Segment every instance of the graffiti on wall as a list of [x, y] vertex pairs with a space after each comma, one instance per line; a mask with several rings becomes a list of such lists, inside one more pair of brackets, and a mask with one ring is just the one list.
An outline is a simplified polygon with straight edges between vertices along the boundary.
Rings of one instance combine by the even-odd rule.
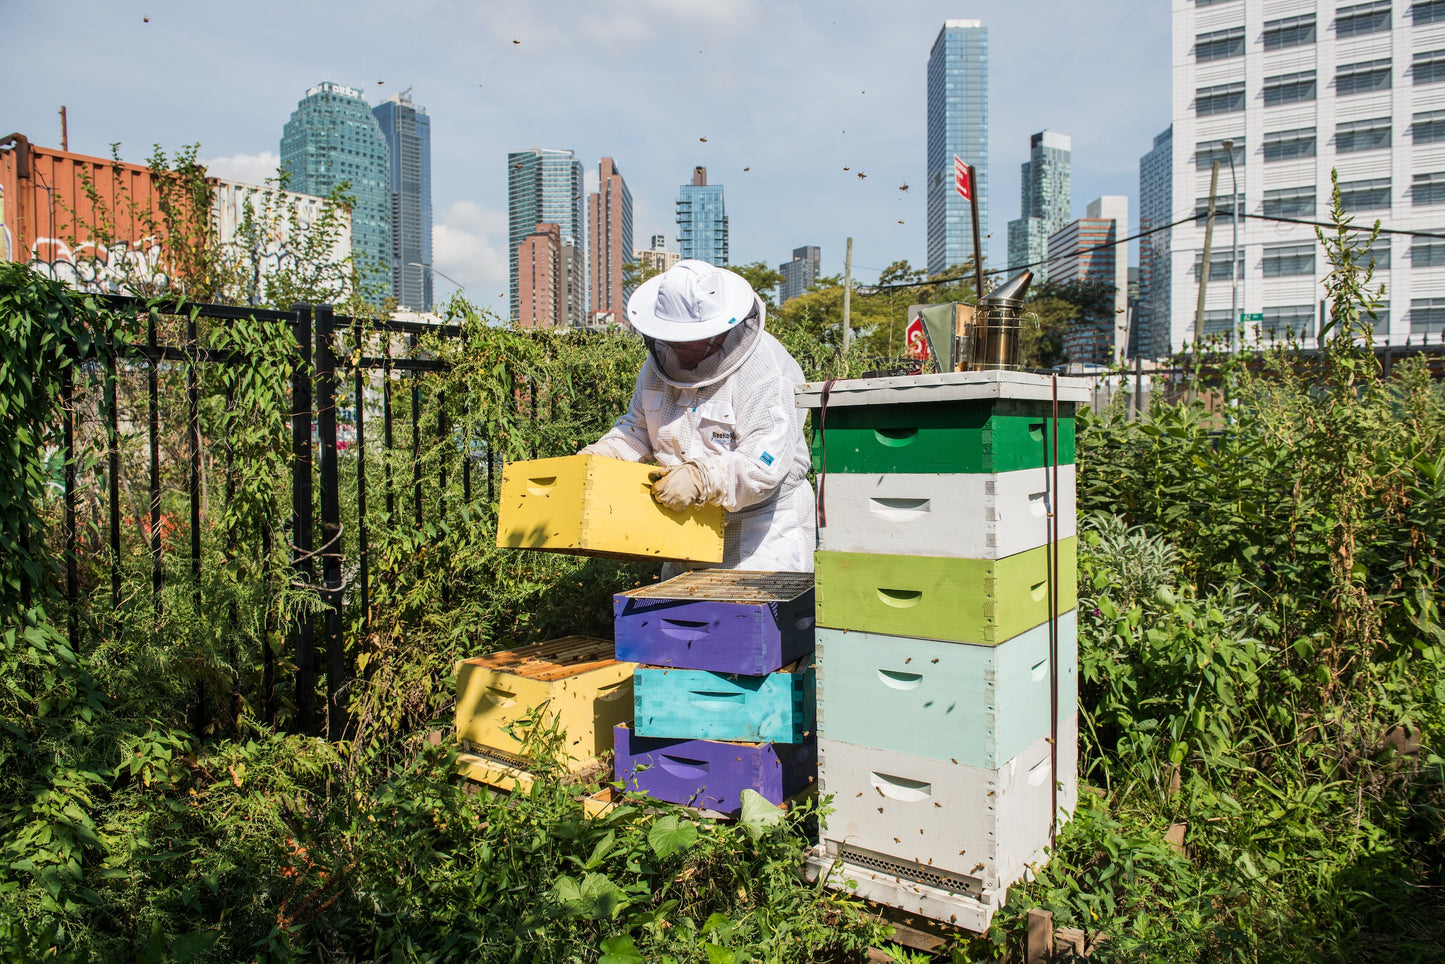
[[160, 265], [162, 250], [159, 238], [149, 237], [136, 242], [117, 242], [107, 245], [89, 241], [77, 242], [54, 238], [38, 238], [31, 246], [28, 266], [45, 276], [89, 293], [152, 293], [165, 290], [169, 278]]
[[6, 200], [3, 185], [0, 185], [0, 261], [12, 260], [13, 239], [6, 217]]

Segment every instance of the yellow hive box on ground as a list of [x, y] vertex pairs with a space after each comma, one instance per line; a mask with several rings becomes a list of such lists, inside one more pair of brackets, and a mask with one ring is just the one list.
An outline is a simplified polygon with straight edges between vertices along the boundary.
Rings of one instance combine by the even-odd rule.
[[558, 760], [572, 770], [581, 770], [595, 763], [599, 754], [612, 748], [614, 726], [633, 718], [633, 663], [616, 661], [611, 641], [577, 635], [457, 662], [456, 723], [459, 740], [510, 763], [524, 766], [532, 759], [527, 746], [516, 737], [528, 735], [516, 726], [514, 737], [506, 728], [543, 708], [538, 718], [545, 726], [555, 722], [563, 737]]
[[708, 563], [721, 563], [723, 556], [723, 510], [717, 506], [698, 506], [679, 513], [667, 510], [652, 500], [648, 475], [654, 466], [591, 455], [573, 456], [509, 463], [503, 469], [498, 522], [497, 546], [620, 557], [669, 559]]

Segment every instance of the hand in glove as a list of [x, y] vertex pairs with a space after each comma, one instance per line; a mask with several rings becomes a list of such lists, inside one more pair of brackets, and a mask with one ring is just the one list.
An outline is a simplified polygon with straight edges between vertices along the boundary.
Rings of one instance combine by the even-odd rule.
[[599, 441], [585, 446], [580, 449], [576, 454], [583, 455], [593, 455], [612, 458], [616, 457], [610, 448]]
[[649, 479], [652, 483], [651, 494], [656, 502], [671, 511], [681, 511], [705, 501], [705, 484], [702, 470], [694, 463], [688, 462], [674, 469], [658, 468], [649, 473]]

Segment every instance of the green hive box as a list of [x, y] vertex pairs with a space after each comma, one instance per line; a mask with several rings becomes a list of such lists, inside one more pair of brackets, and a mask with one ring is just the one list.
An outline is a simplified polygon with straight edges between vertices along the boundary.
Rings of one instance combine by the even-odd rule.
[[828, 387], [825, 410], [823, 382], [799, 386], [796, 404], [812, 410], [814, 469], [831, 473], [999, 473], [1075, 462], [1074, 405], [1089, 398], [1088, 389], [1061, 378], [1056, 389], [1059, 415], [1056, 440], [1052, 416], [1056, 388], [1050, 376], [1003, 371], [951, 373], [903, 378], [841, 380]]
[[[815, 555], [815, 583], [817, 626], [988, 645], [998, 644], [1047, 621], [1051, 548], [1046, 545], [997, 560], [818, 551]], [[1076, 537], [1059, 541], [1056, 614], [1061, 615], [1076, 606]]]

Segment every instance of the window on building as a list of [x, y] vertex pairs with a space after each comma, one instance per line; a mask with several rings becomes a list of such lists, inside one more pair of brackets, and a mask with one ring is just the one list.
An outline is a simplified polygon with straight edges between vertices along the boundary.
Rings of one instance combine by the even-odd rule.
[[1389, 178], [1340, 182], [1339, 187], [1342, 207], [1347, 211], [1353, 212], [1371, 210], [1388, 209], [1390, 205], [1390, 196], [1391, 182]]
[[1413, 114], [1410, 130], [1414, 144], [1432, 143], [1445, 141], [1445, 110], [1432, 111]]
[[[1231, 204], [1231, 195], [1217, 195], [1215, 201], [1216, 218], [1228, 218], [1233, 216], [1233, 208]], [[1202, 217], [1207, 214], [1209, 200], [1207, 196], [1196, 199], [1195, 217]], [[1238, 194], [1237, 199], [1240, 204], [1241, 214], [1245, 210], [1243, 194]]]
[[1277, 277], [1307, 275], [1313, 275], [1315, 267], [1315, 245], [1311, 243], [1267, 246], [1263, 249], [1262, 266], [1264, 277]]
[[[1233, 280], [1235, 276], [1231, 269], [1231, 250], [1227, 246], [1222, 249], [1211, 250], [1209, 281], [1225, 280]], [[1197, 280], [1200, 274], [1200, 270], [1203, 260], [1201, 251], [1195, 254], [1193, 269], [1193, 277]], [[1242, 256], [1238, 265], [1242, 275]]]
[[1434, 172], [1414, 175], [1412, 185], [1412, 204], [1416, 206], [1445, 203], [1445, 172]]
[[1265, 22], [1263, 33], [1264, 50], [1272, 50], [1315, 43], [1316, 19], [1314, 13]]
[[1336, 75], [1336, 92], [1339, 97], [1391, 88], [1391, 60], [1383, 59], [1342, 65], [1338, 69]]
[[1445, 333], [1445, 298], [1422, 298], [1412, 299], [1409, 317], [1411, 334], [1438, 334]]
[[1349, 153], [1391, 147], [1391, 118], [1385, 117], [1341, 123], [1337, 125], [1335, 143], [1337, 153]]
[[1262, 206], [1262, 213], [1267, 216], [1282, 217], [1294, 217], [1313, 216], [1316, 212], [1316, 190], [1314, 185], [1300, 187], [1265, 190]]
[[1245, 86], [1243, 82], [1232, 83], [1197, 89], [1195, 102], [1196, 116], [1207, 116], [1245, 110]]
[[1411, 262], [1412, 266], [1418, 268], [1422, 267], [1445, 266], [1445, 242], [1417, 240], [1412, 243], [1410, 251]]
[[[1216, 160], [1224, 167], [1229, 165], [1231, 151], [1225, 148], [1223, 140], [1216, 140], [1196, 143], [1196, 170], [1210, 170]], [[1233, 138], [1233, 158], [1235, 166], [1242, 166], [1245, 162], [1244, 137]]]
[[1265, 106], [1274, 106], [1316, 100], [1316, 73], [1312, 70], [1268, 77], [1264, 78], [1263, 97]]
[[1445, 21], [1445, 0], [1422, 0], [1413, 4], [1411, 8], [1412, 22], [1416, 25], [1420, 25]]
[[1370, 2], [1345, 6], [1338, 9], [1335, 26], [1337, 37], [1351, 37], [1390, 30], [1391, 16], [1391, 0], [1375, 0]]
[[1233, 315], [1232, 309], [1208, 309], [1203, 313], [1201, 336], [1232, 336], [1234, 332]]
[[1263, 318], [1259, 326], [1262, 334], [1271, 339], [1285, 339], [1293, 337], [1308, 337], [1314, 334], [1316, 311], [1315, 306], [1309, 304], [1301, 305], [1266, 307], [1262, 309]]
[[1413, 84], [1418, 85], [1434, 83], [1445, 81], [1445, 50], [1435, 50], [1414, 53], [1411, 70]]
[[1316, 128], [1305, 128], [1267, 133], [1264, 138], [1262, 148], [1263, 161], [1274, 162], [1316, 156]]
[[1230, 0], [1195, 0], [1196, 7], [1202, 7], [1211, 6], [1219, 3], [1228, 2]]
[[1196, 35], [1195, 56], [1197, 62], [1206, 62], [1243, 56], [1245, 49], [1245, 31], [1243, 26]]
[[1374, 244], [1357, 259], [1358, 263], [1368, 267], [1373, 261], [1373, 266], [1376, 271], [1387, 270], [1391, 267], [1391, 241], [1388, 236], [1377, 238]]

